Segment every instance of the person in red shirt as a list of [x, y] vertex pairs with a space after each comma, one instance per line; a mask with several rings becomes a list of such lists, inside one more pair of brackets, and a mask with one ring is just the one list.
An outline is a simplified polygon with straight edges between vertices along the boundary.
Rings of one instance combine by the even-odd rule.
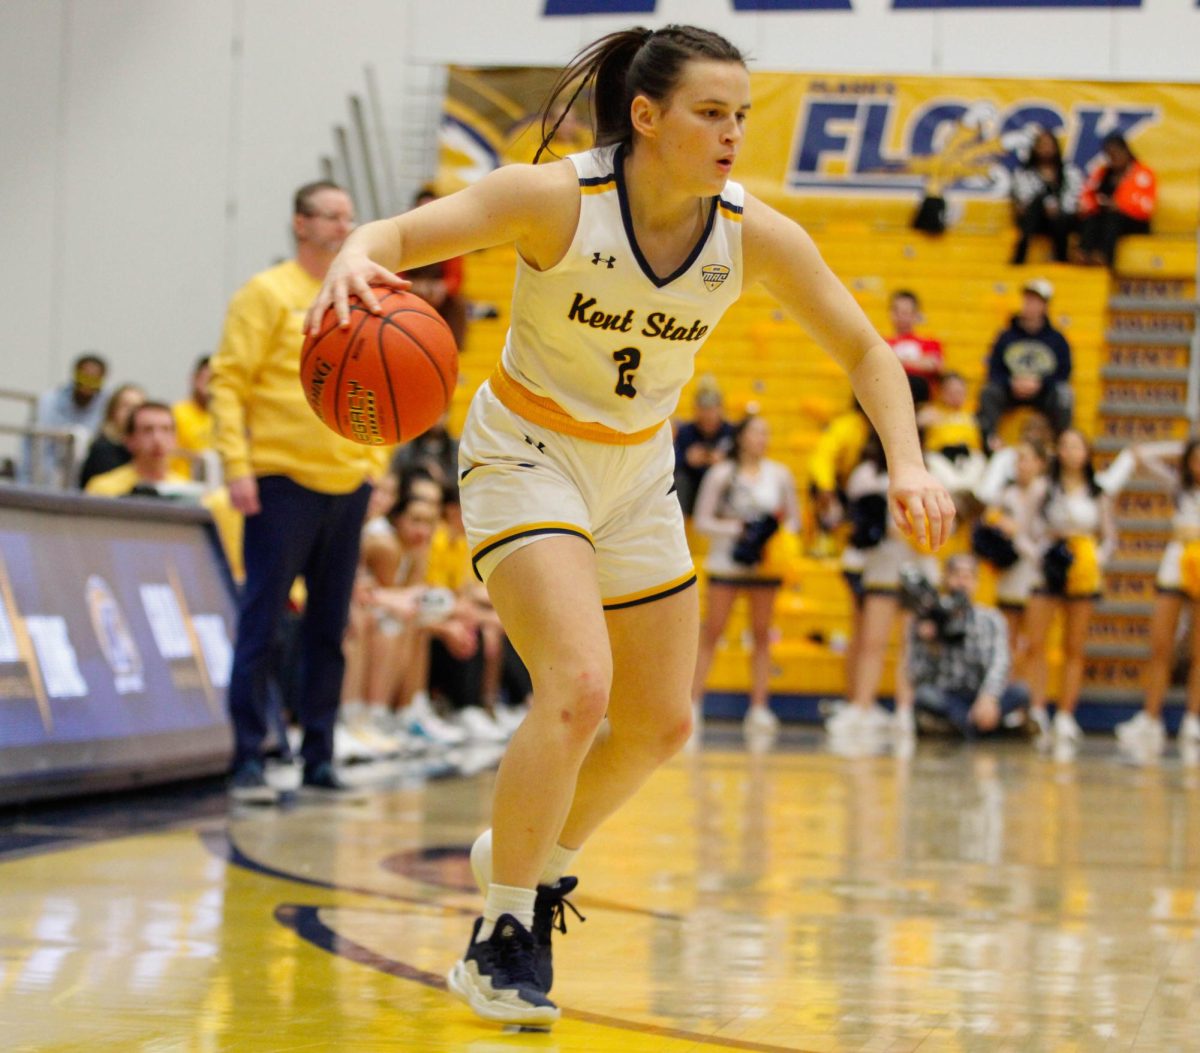
[[919, 405], [929, 401], [942, 370], [944, 350], [937, 339], [918, 336], [914, 331], [915, 325], [922, 320], [919, 299], [914, 292], [902, 289], [892, 293], [889, 303], [889, 309], [894, 335], [887, 337], [886, 341], [896, 353], [908, 377], [914, 403]]
[[1104, 160], [1091, 172], [1080, 199], [1080, 214], [1082, 218], [1080, 241], [1081, 262], [1097, 265], [1112, 265], [1118, 240], [1130, 233], [1144, 234], [1150, 231], [1150, 219], [1156, 205], [1156, 178], [1152, 170], [1135, 157], [1123, 135], [1113, 131], [1103, 141]]

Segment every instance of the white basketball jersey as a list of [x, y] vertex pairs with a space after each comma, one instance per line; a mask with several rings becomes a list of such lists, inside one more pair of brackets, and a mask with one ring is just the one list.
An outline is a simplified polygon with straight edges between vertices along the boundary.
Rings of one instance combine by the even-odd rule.
[[693, 374], [695, 354], [741, 289], [743, 187], [730, 181], [710, 205], [706, 227], [685, 261], [669, 276], [658, 278], [644, 258], [634, 234], [623, 175], [622, 146], [615, 145], [569, 156], [578, 171], [581, 199], [578, 227], [566, 256], [553, 267], [540, 272], [518, 259], [510, 328], [502, 358], [503, 371], [535, 395], [552, 400], [576, 421], [597, 423], [620, 433], [634, 433], [661, 423], [675, 411], [683, 387]]

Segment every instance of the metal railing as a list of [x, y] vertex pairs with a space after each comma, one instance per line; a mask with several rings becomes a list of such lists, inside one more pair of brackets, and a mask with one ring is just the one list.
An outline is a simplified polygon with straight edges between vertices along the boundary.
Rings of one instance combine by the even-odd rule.
[[20, 457], [22, 462], [16, 466], [16, 479], [26, 484], [65, 490], [73, 488], [78, 477], [79, 467], [91, 437], [85, 429], [53, 429], [0, 423], [0, 435], [14, 436], [22, 440]]

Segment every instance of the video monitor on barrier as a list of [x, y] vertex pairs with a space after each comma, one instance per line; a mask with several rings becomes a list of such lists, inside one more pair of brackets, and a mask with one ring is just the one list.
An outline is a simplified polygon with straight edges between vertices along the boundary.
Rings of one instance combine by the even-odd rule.
[[228, 761], [232, 741], [224, 701], [231, 663], [235, 613], [232, 583], [207, 513], [148, 500], [107, 500], [0, 490], [0, 802], [218, 772]]

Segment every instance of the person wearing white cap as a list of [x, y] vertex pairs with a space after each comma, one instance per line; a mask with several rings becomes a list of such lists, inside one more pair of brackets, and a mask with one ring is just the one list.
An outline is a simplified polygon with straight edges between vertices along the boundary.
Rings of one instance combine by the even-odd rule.
[[1000, 417], [1017, 406], [1031, 406], [1043, 414], [1058, 434], [1071, 426], [1074, 396], [1069, 385], [1072, 365], [1070, 347], [1065, 337], [1050, 322], [1047, 309], [1054, 293], [1052, 284], [1046, 278], [1032, 278], [1023, 285], [1021, 309], [996, 339], [989, 358], [987, 380], [979, 395], [978, 421], [985, 448], [993, 449], [997, 446], [995, 433]]

